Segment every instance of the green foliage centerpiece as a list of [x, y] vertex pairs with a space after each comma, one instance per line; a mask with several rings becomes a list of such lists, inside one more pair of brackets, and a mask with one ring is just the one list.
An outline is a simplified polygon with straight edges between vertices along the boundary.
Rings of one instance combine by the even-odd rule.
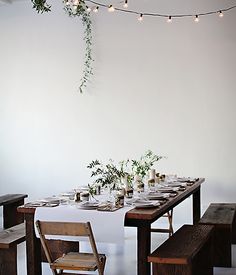
[[109, 160], [108, 164], [104, 164], [98, 160], [94, 160], [86, 167], [91, 169], [91, 177], [95, 177], [94, 183], [89, 185], [90, 191], [95, 190], [98, 185], [102, 187], [108, 188], [109, 190], [113, 190], [123, 188], [133, 188], [133, 183], [135, 176], [139, 176], [142, 182], [156, 161], [157, 162], [164, 157], [154, 154], [151, 150], [146, 151], [138, 160], [133, 159], [129, 160], [129, 159], [120, 162], [116, 166], [113, 160]]

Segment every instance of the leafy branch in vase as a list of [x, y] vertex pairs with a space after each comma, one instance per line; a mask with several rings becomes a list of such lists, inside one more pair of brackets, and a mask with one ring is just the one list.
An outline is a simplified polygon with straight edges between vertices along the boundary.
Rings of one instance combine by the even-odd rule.
[[138, 175], [142, 178], [144, 178], [148, 173], [150, 169], [151, 169], [155, 162], [159, 161], [160, 159], [164, 158], [163, 156], [159, 156], [155, 154], [150, 150], [148, 150], [145, 154], [141, 156], [139, 160], [131, 160], [132, 174], [137, 175]]
[[120, 163], [118, 168], [110, 158], [109, 163], [108, 163], [104, 165], [99, 160], [95, 160], [90, 163], [87, 167], [87, 168], [92, 169], [91, 173], [91, 177], [96, 177], [95, 182], [96, 183], [101, 185], [101, 187], [108, 187], [111, 189], [115, 189], [120, 187], [122, 179], [129, 174], [124, 170], [124, 166], [122, 162]]

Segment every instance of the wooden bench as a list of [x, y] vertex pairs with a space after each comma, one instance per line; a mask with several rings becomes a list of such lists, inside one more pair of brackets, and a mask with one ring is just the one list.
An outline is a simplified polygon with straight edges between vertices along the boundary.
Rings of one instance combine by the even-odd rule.
[[0, 274], [3, 275], [17, 275], [17, 245], [22, 242], [25, 241], [25, 225], [26, 224], [22, 223], [7, 229], [0, 231]]
[[184, 225], [166, 241], [159, 247], [150, 255], [148, 257], [148, 261], [152, 263], [153, 269], [153, 275], [213, 275], [213, 268], [211, 254], [212, 256], [212, 236], [214, 228], [213, 226], [203, 225]]
[[3, 228], [9, 228], [13, 226], [24, 222], [24, 217], [22, 214], [22, 213], [17, 212], [17, 207], [24, 204], [24, 199], [29, 196], [26, 194], [5, 194], [7, 195], [0, 196], [0, 206], [3, 206]]
[[214, 266], [221, 267], [232, 267], [232, 260], [231, 243], [236, 244], [236, 203], [212, 203], [208, 208], [201, 219], [200, 218], [199, 224], [207, 224], [215, 226], [214, 241], [214, 255], [213, 262]]

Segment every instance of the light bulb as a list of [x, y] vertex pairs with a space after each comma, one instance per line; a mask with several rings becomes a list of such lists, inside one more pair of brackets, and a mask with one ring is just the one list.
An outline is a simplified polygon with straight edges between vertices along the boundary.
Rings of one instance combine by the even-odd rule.
[[108, 10], [110, 12], [114, 12], [115, 10], [115, 8], [111, 5], [109, 5]]
[[219, 11], [219, 17], [223, 17], [224, 15], [222, 11]]
[[140, 14], [139, 19], [138, 17], [138, 21], [142, 22], [143, 20], [143, 14]]
[[168, 23], [171, 23], [172, 21], [172, 17], [170, 15], [167, 20]]
[[128, 8], [128, 0], [125, 0], [123, 7], [126, 8]]
[[194, 20], [195, 22], [199, 22], [199, 17], [200, 16], [196, 15]]
[[86, 8], [87, 12], [91, 12], [91, 7], [86, 6]]
[[94, 8], [93, 11], [95, 13], [97, 13], [99, 8], [98, 6]]

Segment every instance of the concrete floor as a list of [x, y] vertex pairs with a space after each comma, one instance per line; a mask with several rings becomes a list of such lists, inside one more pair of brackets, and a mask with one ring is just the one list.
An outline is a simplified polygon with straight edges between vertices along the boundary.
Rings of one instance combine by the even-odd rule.
[[[99, 252], [107, 254], [107, 260], [105, 272], [106, 275], [136, 275], [136, 230], [132, 228], [127, 228], [125, 232], [125, 241], [124, 245], [104, 244], [98, 244], [98, 248]], [[24, 243], [18, 246], [18, 275], [27, 275], [26, 270], [25, 245]], [[233, 256], [233, 268], [214, 268], [214, 275], [236, 275], [236, 245], [232, 246]], [[153, 249], [158, 246], [167, 238], [167, 234], [153, 233], [152, 236], [152, 247]], [[52, 274], [47, 264], [43, 264], [43, 275], [52, 275]], [[82, 244], [81, 248], [86, 248], [85, 244]]]

